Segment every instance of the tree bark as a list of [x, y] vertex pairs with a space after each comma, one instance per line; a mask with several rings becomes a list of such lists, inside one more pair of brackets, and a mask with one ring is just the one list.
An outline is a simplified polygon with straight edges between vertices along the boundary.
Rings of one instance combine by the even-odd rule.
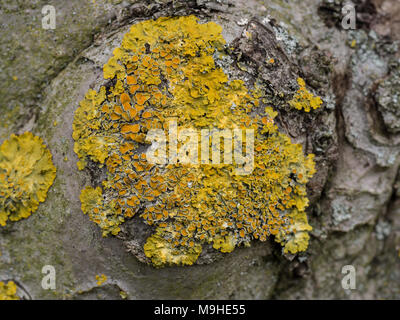
[[[93, 2], [71, 1], [52, 1], [57, 13], [56, 30], [42, 29], [42, 8], [48, 1], [33, 1], [29, 4], [3, 0], [0, 4], [2, 36], [0, 40], [0, 102], [0, 144], [12, 134], [31, 131], [43, 138], [51, 151], [57, 170], [57, 178], [49, 192], [47, 199], [31, 217], [0, 228], [0, 281], [12, 280], [17, 284], [19, 296], [30, 299], [184, 299], [323, 299], [340, 298], [365, 299], [398, 298], [400, 294], [400, 155], [400, 63], [397, 44], [399, 37], [400, 23], [395, 19], [400, 7], [397, 0], [356, 0], [357, 24], [355, 30], [346, 30], [341, 27], [343, 1], [296, 0], [289, 3], [279, 0], [116, 1], [98, 0]], [[277, 105], [279, 129], [297, 143], [301, 143], [305, 152], [315, 154], [317, 172], [308, 184], [309, 207], [306, 212], [312, 229], [309, 247], [304, 253], [294, 255], [282, 254], [282, 248], [271, 240], [265, 242], [253, 241], [251, 247], [241, 247], [228, 254], [207, 254], [195, 265], [188, 267], [169, 267], [158, 269], [140, 261], [140, 252], [128, 252], [125, 242], [115, 237], [102, 238], [100, 230], [81, 211], [79, 197], [81, 189], [97, 176], [89, 171], [78, 171], [76, 167], [77, 157], [73, 150], [72, 125], [75, 111], [89, 88], [96, 88], [103, 79], [103, 66], [133, 23], [162, 16], [177, 16], [195, 14], [203, 21], [214, 21], [223, 26], [223, 35], [230, 46], [235, 65], [246, 67], [237, 74], [248, 79], [261, 79], [272, 91], [290, 95], [292, 78], [301, 75], [324, 102], [324, 110], [302, 114]], [[41, 285], [44, 265], [53, 265], [56, 271], [56, 290], [44, 290]], [[342, 271], [345, 265], [353, 265], [356, 273], [356, 289], [344, 289], [341, 282], [346, 275]], [[268, 55], [274, 57], [281, 63], [276, 73], [269, 72], [264, 61]], [[107, 275], [107, 282], [97, 285], [96, 275]], [[252, 34], [251, 41], [246, 35], [246, 31]]]

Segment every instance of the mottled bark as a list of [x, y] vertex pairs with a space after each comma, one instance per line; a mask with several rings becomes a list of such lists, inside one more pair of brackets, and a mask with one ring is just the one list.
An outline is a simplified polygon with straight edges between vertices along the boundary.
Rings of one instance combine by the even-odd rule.
[[[131, 299], [157, 298], [232, 299], [398, 298], [400, 293], [400, 175], [400, 63], [397, 44], [400, 27], [397, 18], [400, 6], [397, 0], [356, 0], [357, 30], [344, 30], [341, 25], [343, 1], [296, 0], [289, 3], [278, 0], [116, 1], [53, 1], [57, 14], [56, 30], [43, 30], [41, 9], [48, 1], [1, 1], [0, 5], [1, 55], [0, 69], [0, 143], [12, 133], [21, 133], [29, 130], [42, 137], [51, 150], [57, 170], [57, 177], [47, 199], [31, 217], [0, 228], [0, 280], [13, 280], [19, 285], [19, 296], [36, 299], [51, 298], [83, 299], [88, 298], [121, 299], [121, 290]], [[139, 225], [127, 223], [125, 229], [136, 236], [127, 243], [115, 237], [102, 238], [100, 230], [80, 210], [79, 192], [87, 183], [100, 178], [95, 171], [78, 171], [76, 167], [77, 157], [73, 151], [72, 126], [74, 112], [89, 88], [97, 88], [102, 79], [102, 68], [131, 24], [147, 19], [164, 16], [196, 14], [203, 21], [214, 21], [224, 26], [223, 35], [229, 44], [231, 56], [237, 67], [236, 77], [251, 83], [258, 78], [270, 91], [269, 99], [279, 113], [277, 120], [280, 130], [302, 145], [305, 153], [315, 153], [317, 172], [308, 185], [310, 205], [307, 211], [312, 230], [308, 251], [297, 255], [283, 255], [281, 247], [270, 240], [266, 242], [254, 241], [249, 248], [238, 248], [228, 255], [205, 250], [197, 264], [190, 267], [171, 267], [156, 269], [142, 262], [140, 246], [146, 231]], [[283, 106], [278, 94], [289, 95], [293, 90], [292, 80], [301, 75], [308, 84], [324, 101], [324, 108], [315, 112], [305, 113], [289, 110]], [[57, 273], [57, 290], [43, 290], [41, 285], [43, 265], [53, 265]], [[342, 268], [352, 264], [356, 270], [356, 290], [342, 289]], [[279, 68], [270, 71], [264, 59], [271, 56], [279, 62]], [[108, 280], [99, 286], [94, 277], [100, 274], [107, 275]], [[246, 35], [246, 30], [252, 35], [250, 40]]]

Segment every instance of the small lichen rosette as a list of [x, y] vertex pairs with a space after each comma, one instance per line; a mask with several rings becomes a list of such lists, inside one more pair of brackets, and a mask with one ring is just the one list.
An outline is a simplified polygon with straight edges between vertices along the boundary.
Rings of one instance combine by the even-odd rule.
[[323, 103], [322, 99], [319, 97], [314, 95], [306, 89], [306, 85], [304, 79], [298, 77], [297, 81], [299, 88], [294, 96], [292, 100], [289, 101], [289, 105], [294, 108], [298, 110], [304, 110], [305, 112], [309, 112], [312, 110], [318, 109], [318, 108], [322, 107]]
[[[154, 232], [144, 244], [144, 252], [154, 266], [177, 265], [192, 265], [198, 258], [205, 243], [211, 244], [215, 249], [225, 253], [233, 251], [236, 246], [250, 243], [254, 238], [265, 242], [270, 235], [283, 246], [284, 252], [295, 253], [307, 249], [310, 228], [305, 212], [308, 203], [305, 185], [314, 172], [313, 155], [304, 156], [301, 145], [293, 144], [288, 136], [279, 132], [274, 120], [276, 113], [271, 106], [260, 105], [260, 88], [248, 89], [242, 80], [230, 79], [217, 62], [226, 54], [220, 26], [212, 22], [200, 24], [195, 16], [188, 16], [144, 21], [132, 26], [130, 31], [124, 36], [121, 47], [115, 49], [112, 57], [104, 67], [105, 84], [97, 90], [89, 90], [76, 111], [73, 126], [74, 150], [79, 155], [78, 169], [84, 169], [90, 161], [105, 169], [108, 174], [101, 185], [85, 187], [81, 194], [82, 211], [103, 229], [103, 236], [119, 234], [121, 224], [135, 216], [154, 228]], [[163, 130], [168, 137], [171, 120], [181, 129], [216, 130], [254, 129], [254, 165], [250, 174], [237, 174], [237, 169], [244, 164], [237, 162], [219, 164], [172, 162], [158, 164], [146, 158], [148, 148], [156, 146], [154, 141], [149, 142], [147, 134], [152, 130]], [[188, 143], [183, 140], [178, 142], [178, 150]]]
[[31, 214], [37, 210], [40, 202], [44, 202], [46, 198], [48, 190], [53, 183], [56, 176], [56, 169], [52, 161], [52, 156], [50, 152], [44, 144], [42, 139], [29, 132], [18, 135], [13, 135], [0, 146], [0, 225], [5, 226], [7, 221], [17, 221], [24, 218], [28, 218]]
[[8, 283], [3, 283], [5, 282], [0, 281], [0, 301], [5, 300], [19, 300], [19, 298], [17, 295], [17, 288], [16, 284], [12, 281], [8, 281]]

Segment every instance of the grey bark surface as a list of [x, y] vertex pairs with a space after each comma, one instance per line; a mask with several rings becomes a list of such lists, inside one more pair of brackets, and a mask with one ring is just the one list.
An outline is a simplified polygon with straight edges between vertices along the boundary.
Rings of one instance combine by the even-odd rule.
[[[0, 228], [0, 281], [11, 280], [17, 282], [19, 295], [29, 299], [122, 299], [126, 294], [128, 299], [335, 299], [396, 299], [400, 297], [400, 64], [398, 47], [400, 2], [393, 0], [356, 0], [358, 26], [354, 31], [341, 28], [341, 11], [344, 1], [306, 0], [285, 1], [281, 0], [114, 1], [108, 0], [86, 1], [16, 1], [0, 0], [0, 82], [0, 144], [12, 133], [32, 132], [42, 137], [51, 151], [57, 170], [57, 177], [47, 199], [31, 217]], [[100, 229], [80, 210], [79, 191], [97, 177], [93, 172], [76, 170], [77, 157], [73, 150], [72, 123], [75, 110], [89, 88], [98, 88], [103, 78], [102, 68], [131, 25], [148, 18], [194, 14], [204, 21], [214, 21], [223, 26], [223, 34], [229, 45], [232, 59], [238, 67], [235, 76], [250, 82], [256, 78], [260, 79], [275, 93], [291, 94], [297, 76], [302, 76], [310, 87], [324, 99], [324, 109], [304, 114], [284, 109], [276, 99], [279, 128], [294, 141], [303, 145], [305, 152], [315, 154], [317, 172], [307, 186], [310, 202], [307, 214], [312, 228], [310, 244], [306, 252], [296, 255], [283, 255], [280, 247], [271, 240], [264, 242], [253, 241], [250, 247], [241, 247], [228, 254], [204, 252], [196, 265], [188, 267], [169, 267], [157, 269], [141, 261], [142, 254], [136, 245], [145, 237], [140, 225], [127, 223], [123, 231], [137, 236], [128, 240], [112, 237], [102, 238]], [[41, 8], [47, 4], [55, 5], [57, 15], [56, 30], [43, 30]], [[44, 290], [41, 285], [43, 265], [53, 265], [57, 273], [56, 290]], [[342, 286], [342, 268], [352, 264], [356, 270], [356, 290], [345, 290]], [[264, 62], [267, 56], [277, 57], [281, 64], [275, 73], [271, 73]], [[108, 281], [98, 286], [95, 275], [105, 274]], [[251, 42], [245, 35], [246, 30], [252, 34]]]

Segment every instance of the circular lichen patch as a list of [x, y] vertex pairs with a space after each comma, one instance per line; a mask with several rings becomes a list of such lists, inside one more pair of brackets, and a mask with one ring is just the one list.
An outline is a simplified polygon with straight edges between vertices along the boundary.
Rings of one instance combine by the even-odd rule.
[[[142, 249], [154, 266], [194, 264], [201, 252], [203, 244], [208, 243], [215, 249], [225, 253], [231, 252], [237, 246], [255, 240], [266, 241], [270, 236], [283, 245], [284, 251], [294, 253], [305, 250], [308, 244], [310, 227], [305, 212], [308, 203], [306, 185], [314, 170], [313, 154], [304, 155], [301, 145], [293, 144], [288, 136], [280, 132], [274, 120], [276, 113], [272, 107], [262, 103], [262, 91], [255, 86], [251, 91], [241, 79], [231, 79], [217, 62], [227, 56], [221, 27], [213, 22], [199, 24], [195, 16], [187, 16], [144, 21], [134, 25], [124, 37], [121, 47], [115, 49], [112, 57], [103, 68], [105, 81], [99, 90], [89, 90], [75, 113], [73, 127], [74, 149], [79, 157], [78, 168], [83, 170], [90, 161], [107, 170], [107, 176], [100, 186], [87, 186], [81, 193], [82, 211], [103, 229], [103, 236], [119, 234], [121, 225], [129, 218], [140, 218], [155, 230]], [[224, 140], [223, 154], [229, 158], [239, 150], [240, 155], [249, 146], [254, 156], [252, 168], [238, 157], [218, 164], [214, 162], [213, 148], [205, 147], [210, 155], [202, 159], [198, 154], [188, 156], [188, 150], [197, 150], [189, 133], [194, 130], [207, 138], [214, 131], [233, 133], [232, 140]], [[320, 99], [307, 94], [302, 81], [302, 90], [292, 103], [297, 109], [319, 107]], [[169, 162], [154, 162], [147, 158], [149, 150], [160, 155], [164, 146], [168, 151]], [[165, 132], [165, 141], [158, 141], [150, 132]], [[247, 136], [246, 130], [255, 134]]]
[[44, 202], [46, 198], [48, 190], [53, 183], [56, 176], [56, 169], [52, 161], [52, 156], [40, 137], [34, 136], [31, 132], [27, 132], [21, 135], [13, 135], [0, 146], [0, 225], [5, 227], [7, 220], [16, 221], [28, 217], [37, 210], [40, 202]]

